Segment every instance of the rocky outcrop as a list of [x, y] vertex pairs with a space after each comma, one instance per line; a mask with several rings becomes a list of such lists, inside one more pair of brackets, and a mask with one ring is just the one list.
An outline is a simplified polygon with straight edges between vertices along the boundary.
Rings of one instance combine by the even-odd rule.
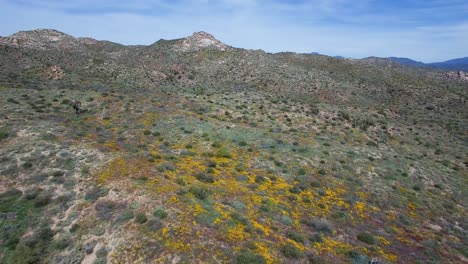
[[468, 74], [462, 71], [455, 72], [451, 71], [453, 72], [447, 72], [445, 73], [445, 77], [450, 80], [456, 80], [461, 81], [468, 82]]
[[99, 41], [89, 38], [76, 38], [72, 36], [56, 30], [50, 29], [36, 29], [38, 30], [24, 31], [20, 31], [10, 36], [4, 37], [0, 37], [0, 45], [11, 46], [17, 48], [26, 48], [44, 50], [52, 48], [73, 49], [80, 49], [84, 45], [96, 44]]
[[64, 75], [64, 71], [63, 70], [60, 66], [54, 65], [49, 67], [48, 67], [46, 71], [46, 75], [47, 79], [57, 80], [62, 79]]
[[180, 42], [176, 44], [176, 49], [180, 51], [194, 51], [199, 50], [205, 48], [210, 48], [219, 50], [224, 51], [229, 47], [218, 40], [212, 35], [208, 33], [204, 32], [196, 32], [190, 36], [181, 40]]

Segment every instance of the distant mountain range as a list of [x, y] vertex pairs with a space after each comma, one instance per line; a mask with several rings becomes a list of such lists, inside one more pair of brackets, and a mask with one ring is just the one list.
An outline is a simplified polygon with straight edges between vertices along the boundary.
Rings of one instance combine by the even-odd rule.
[[[458, 58], [442, 62], [425, 63], [408, 58], [396, 57], [378, 58], [380, 57], [368, 57], [361, 59], [368, 61], [369, 59], [373, 60], [377, 59], [388, 60], [402, 65], [416, 67], [423, 67], [439, 69], [446, 70], [464, 71], [468, 71], [468, 57]], [[312, 52], [308, 54], [317, 55], [325, 55], [318, 52]], [[332, 56], [335, 58], [341, 59], [345, 59], [347, 57], [339, 56]]]
[[394, 62], [396, 62], [400, 64], [408, 66], [423, 67], [427, 67], [441, 69], [451, 70], [455, 70], [468, 71], [468, 57], [454, 59], [443, 62], [427, 63], [425, 63], [407, 58], [390, 57], [386, 59], [388, 59]]

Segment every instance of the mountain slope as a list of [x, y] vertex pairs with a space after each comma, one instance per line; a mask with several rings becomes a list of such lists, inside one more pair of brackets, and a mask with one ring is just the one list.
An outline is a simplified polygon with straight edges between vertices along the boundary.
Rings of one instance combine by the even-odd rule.
[[[177, 40], [161, 40], [147, 46], [126, 46], [114, 43], [73, 37], [53, 30], [21, 32], [0, 40], [0, 263], [38, 262], [43, 263], [193, 263], [367, 263], [375, 257], [381, 263], [464, 263], [467, 258], [465, 191], [468, 159], [466, 132], [468, 121], [466, 83], [445, 78], [445, 73], [428, 69], [405, 67], [385, 59], [345, 60], [321, 55], [288, 53], [273, 54], [230, 47], [204, 31]], [[78, 115], [72, 107], [74, 101], [80, 101], [82, 108]]]
[[388, 60], [399, 63], [399, 64], [407, 66], [419, 67], [423, 67], [439, 69], [447, 70], [464, 71], [468, 71], [468, 57], [455, 59], [446, 61], [445, 62], [425, 63], [421, 62], [412, 60], [413, 59], [405, 58], [389, 57]]
[[412, 66], [421, 67], [428, 66], [424, 63], [419, 61], [415, 61], [408, 58], [407, 58], [389, 57], [388, 59], [392, 61], [397, 62], [403, 65]]
[[446, 62], [430, 63], [429, 65], [432, 67], [443, 69], [457, 70], [468, 71], [468, 57], [463, 57], [465, 58], [461, 58], [445, 61]]

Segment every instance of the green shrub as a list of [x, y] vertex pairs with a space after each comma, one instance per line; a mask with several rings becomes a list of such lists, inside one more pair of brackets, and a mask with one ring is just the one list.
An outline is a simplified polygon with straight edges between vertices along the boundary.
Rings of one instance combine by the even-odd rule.
[[118, 218], [118, 221], [123, 222], [125, 222], [129, 220], [133, 219], [134, 215], [133, 211], [131, 209], [127, 209], [125, 210], [124, 210]]
[[32, 168], [33, 164], [30, 162], [24, 162], [22, 165], [23, 168], [27, 169]]
[[258, 175], [255, 177], [255, 182], [259, 184], [260, 184], [266, 181], [266, 178], [264, 176]]
[[19, 199], [17, 198], [21, 197], [22, 193], [20, 190], [13, 188], [1, 193], [0, 194], [0, 202], [8, 202], [12, 200]]
[[222, 147], [218, 149], [217, 155], [218, 157], [227, 158], [231, 158], [232, 156], [228, 148], [226, 147]]
[[300, 168], [297, 172], [297, 175], [305, 175], [306, 174], [306, 170], [304, 168]]
[[216, 162], [212, 160], [208, 160], [206, 163], [207, 167], [211, 168], [215, 168], [217, 167], [217, 163]]
[[349, 121], [351, 119], [349, 113], [342, 110], [339, 111], [339, 116], [343, 118], [344, 119]]
[[70, 237], [64, 236], [60, 236], [53, 242], [53, 246], [55, 249], [62, 250], [66, 248], [73, 243]]
[[183, 178], [179, 177], [180, 178], [176, 178], [176, 180], [175, 180], [177, 184], [181, 186], [185, 186], [187, 184]]
[[108, 249], [107, 251], [106, 247], [103, 247], [99, 248], [96, 252], [96, 256], [99, 258], [105, 258], [108, 254]]
[[234, 263], [237, 264], [265, 264], [266, 262], [265, 258], [263, 256], [255, 254], [249, 250], [245, 250], [240, 252], [235, 256]]
[[145, 214], [143, 213], [138, 213], [135, 218], [135, 221], [140, 224], [142, 224], [146, 222], [147, 222], [148, 219], [147, 218]]
[[303, 244], [305, 243], [305, 237], [302, 235], [294, 231], [291, 230], [287, 232], [287, 237], [290, 238], [290, 239]]
[[247, 142], [245, 141], [241, 141], [237, 144], [239, 144], [239, 146], [247, 146]]
[[207, 183], [214, 183], [214, 181], [215, 181], [213, 176], [209, 174], [203, 173], [199, 173], [195, 175], [196, 179], [202, 182]]
[[38, 262], [38, 258], [32, 248], [28, 246], [23, 243], [18, 243], [20, 244], [17, 244], [14, 250], [10, 252], [10, 253], [5, 259], [7, 264], [23, 263], [27, 264], [32, 263], [36, 263]]
[[176, 169], [175, 165], [172, 163], [168, 162], [164, 162], [164, 163], [159, 166], [158, 166], [157, 170], [161, 172], [166, 171], [175, 171]]
[[107, 195], [108, 191], [108, 189], [107, 188], [103, 188], [96, 186], [93, 187], [85, 193], [85, 200], [92, 202], [96, 201], [98, 199]]
[[96, 213], [98, 218], [102, 220], [109, 220], [113, 218], [116, 213], [122, 206], [122, 205], [114, 201], [110, 200], [101, 200], [96, 203], [95, 207]]
[[323, 242], [323, 238], [321, 234], [319, 233], [313, 233], [309, 238], [310, 242], [315, 243], [321, 243]]
[[222, 146], [221, 143], [217, 142], [214, 142], [211, 146], [215, 148], [220, 148]]
[[168, 215], [166, 211], [162, 208], [157, 208], [159, 209], [156, 209], [153, 213], [154, 216], [160, 219], [163, 219], [167, 217]]
[[297, 248], [294, 245], [290, 244], [285, 244], [285, 245], [281, 247], [281, 251], [286, 258], [295, 259], [299, 259], [303, 257], [303, 253]]
[[37, 187], [34, 187], [25, 191], [25, 196], [23, 197], [27, 200], [34, 200], [42, 191], [42, 189]]
[[313, 218], [310, 223], [309, 225], [313, 226], [317, 232], [331, 234], [333, 231], [333, 226], [327, 219], [323, 218]]
[[365, 232], [358, 234], [357, 239], [367, 244], [375, 244], [376, 242], [376, 240], [373, 235], [370, 234], [366, 232]]
[[42, 207], [48, 205], [50, 202], [50, 195], [46, 193], [40, 193], [34, 200], [34, 206], [37, 207]]
[[189, 192], [193, 194], [196, 198], [201, 200], [205, 200], [210, 196], [211, 192], [207, 189], [203, 187], [192, 186], [189, 188]]
[[368, 263], [370, 262], [367, 256], [364, 255], [354, 250], [352, 250], [345, 253], [345, 256], [351, 260], [351, 263]]
[[309, 113], [315, 115], [319, 114], [319, 112], [320, 112], [318, 107], [316, 105], [312, 105], [311, 104]]
[[0, 141], [1, 141], [5, 139], [9, 136], [9, 133], [7, 129], [5, 128], [0, 128]]

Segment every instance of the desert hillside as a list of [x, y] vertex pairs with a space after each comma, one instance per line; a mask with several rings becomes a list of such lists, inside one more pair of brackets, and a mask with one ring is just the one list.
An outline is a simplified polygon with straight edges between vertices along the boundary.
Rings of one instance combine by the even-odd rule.
[[[467, 218], [468, 113], [467, 100], [468, 82], [457, 72], [405, 66], [386, 59], [370, 58], [360, 60], [335, 58], [316, 54], [275, 53], [231, 47], [205, 32], [174, 40], [160, 40], [149, 46], [129, 46], [87, 38], [77, 38], [55, 30], [21, 31], [0, 40], [0, 263], [366, 263], [375, 258], [380, 263], [464, 263], [468, 261]], [[77, 115], [72, 107], [75, 101], [82, 102]]]

